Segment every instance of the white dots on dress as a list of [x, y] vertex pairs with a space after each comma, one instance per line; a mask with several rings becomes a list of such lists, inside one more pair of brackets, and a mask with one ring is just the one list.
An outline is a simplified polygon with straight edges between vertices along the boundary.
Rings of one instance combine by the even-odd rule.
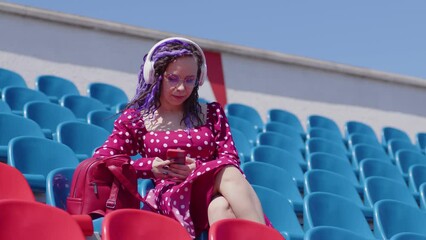
[[156, 139], [156, 143], [159, 143], [161, 141], [158, 139]]
[[208, 141], [204, 141], [204, 144], [207, 145], [208, 145]]
[[217, 163], [220, 164], [223, 162], [220, 160], [218, 160]]
[[129, 164], [132, 164], [133, 166], [134, 162], [133, 160], [129, 162], [131, 163]]
[[166, 131], [166, 134], [170, 134], [170, 131]]
[[148, 150], [149, 154], [151, 151], [151, 149], [149, 147]]
[[128, 143], [131, 141], [128, 139], [126, 139], [125, 142]]
[[200, 146], [198, 146], [198, 150], [200, 150], [201, 152], [202, 148], [201, 146]]
[[201, 174], [201, 172], [197, 172], [197, 176], [200, 176]]
[[114, 152], [112, 151], [110, 151], [110, 155], [114, 155]]
[[149, 165], [153, 162], [150, 160], [146, 163]]
[[182, 134], [178, 134], [178, 138], [179, 136], [180, 138], [184, 136]]
[[121, 131], [120, 130], [119, 135], [122, 135], [124, 133]]
[[158, 152], [158, 148], [156, 148], [155, 147], [154, 152]]
[[188, 143], [186, 145], [188, 148], [192, 146], [190, 145], [192, 144]]
[[186, 208], [184, 207], [186, 206], [182, 204], [180, 207], [182, 209]]
[[205, 136], [208, 137], [208, 133], [205, 133]]
[[143, 172], [143, 175], [146, 176], [148, 174], [145, 172]]
[[198, 134], [196, 137], [198, 140], [201, 139], [201, 138]]
[[177, 202], [175, 201], [173, 201], [173, 205], [176, 206]]
[[194, 129], [194, 132], [198, 132], [198, 129]]
[[184, 199], [184, 195], [180, 195], [180, 199], [183, 200]]
[[188, 187], [185, 187], [184, 190], [186, 192], [189, 190]]
[[126, 118], [131, 119], [133, 117], [130, 115]]
[[220, 112], [220, 109], [216, 109], [216, 112]]
[[144, 163], [142, 161], [141, 163], [140, 161], [139, 166], [142, 167]]
[[176, 145], [178, 142], [178, 140], [174, 139], [173, 141]]
[[119, 141], [116, 139], [114, 139], [113, 142], [116, 143]]
[[226, 144], [223, 145], [225, 146], [223, 147], [228, 148], [228, 145]]
[[154, 132], [150, 132], [150, 135], [154, 135]]
[[169, 139], [169, 136], [165, 136], [164, 139], [167, 139], [165, 140]]
[[165, 142], [163, 145], [164, 148], [167, 148], [168, 146]]

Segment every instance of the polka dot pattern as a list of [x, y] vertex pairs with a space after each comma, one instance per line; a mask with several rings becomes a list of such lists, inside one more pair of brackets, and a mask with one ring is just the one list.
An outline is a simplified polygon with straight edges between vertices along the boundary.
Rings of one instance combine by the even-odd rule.
[[[197, 212], [190, 211], [192, 186], [197, 179], [207, 173], [213, 178], [208, 181], [211, 187], [214, 183], [214, 175], [209, 173], [228, 165], [232, 165], [239, 168], [238, 154], [235, 148], [225, 114], [219, 103], [209, 103], [207, 107], [207, 116], [205, 124], [194, 129], [169, 131], [148, 131], [145, 127], [144, 122], [141, 118], [140, 113], [133, 109], [126, 110], [115, 122], [113, 132], [103, 146], [96, 150], [95, 156], [108, 156], [116, 154], [125, 154], [138, 153], [143, 157], [132, 162], [138, 172], [138, 176], [144, 178], [152, 178], [155, 182], [155, 188], [150, 190], [146, 197], [147, 202], [157, 212], [174, 218], [180, 222], [194, 238], [197, 234], [195, 225], [207, 225], [208, 220], [204, 218], [203, 223], [194, 223], [190, 214], [197, 214]], [[196, 169], [181, 183], [165, 180], [155, 179], [151, 171], [153, 159], [157, 157], [165, 160], [167, 149], [181, 149], [186, 151], [188, 156], [196, 159]], [[211, 196], [200, 196], [200, 201], [210, 201]]]

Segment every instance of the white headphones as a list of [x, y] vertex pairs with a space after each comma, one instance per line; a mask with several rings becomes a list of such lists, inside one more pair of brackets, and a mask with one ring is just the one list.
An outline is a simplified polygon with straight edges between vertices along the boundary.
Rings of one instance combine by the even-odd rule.
[[203, 64], [202, 62], [199, 83], [198, 85], [201, 86], [203, 85], [204, 81], [207, 77], [207, 68], [205, 56], [201, 48], [194, 42], [190, 40], [185, 38], [175, 37], [170, 37], [172, 38], [167, 38], [160, 41], [153, 46], [148, 53], [145, 61], [143, 71], [143, 76], [146, 84], [151, 84], [155, 81], [155, 76], [154, 61], [152, 61], [152, 56], [154, 52], [159, 46], [160, 45], [166, 42], [176, 40], [184, 42], [190, 44], [194, 45], [200, 53], [202, 58]]

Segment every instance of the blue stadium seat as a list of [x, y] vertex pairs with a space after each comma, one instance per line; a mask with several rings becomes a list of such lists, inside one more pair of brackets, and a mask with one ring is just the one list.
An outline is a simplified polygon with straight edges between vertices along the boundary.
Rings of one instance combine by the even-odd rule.
[[379, 148], [383, 148], [383, 147], [379, 141], [378, 142], [377, 138], [367, 135], [356, 133], [354, 133], [348, 136], [348, 146], [349, 150], [352, 150], [354, 147], [355, 146], [359, 144], [364, 144], [369, 145], [373, 147]]
[[60, 104], [64, 107], [69, 108], [80, 121], [86, 122], [87, 116], [90, 111], [97, 110], [107, 110], [103, 103], [96, 99], [90, 97], [78, 95], [66, 95], [60, 99]]
[[342, 158], [347, 159], [348, 162], [350, 160], [350, 156], [347, 151], [343, 146], [322, 138], [312, 138], [307, 140], [306, 145], [306, 158], [309, 159], [312, 154], [317, 153], [326, 153]]
[[342, 239], [347, 240], [371, 240], [376, 238], [370, 238], [362, 236], [350, 231], [341, 228], [328, 226], [318, 226], [320, 227], [315, 227], [310, 229], [306, 232], [305, 236], [305, 240], [342, 240]]
[[248, 162], [251, 160], [251, 155], [252, 145], [246, 136], [241, 131], [231, 127], [231, 132], [234, 143], [239, 155], [240, 161], [241, 163]]
[[106, 110], [93, 110], [95, 111], [90, 111], [87, 116], [87, 123], [92, 124], [103, 128], [109, 132], [112, 132], [114, 125], [115, 120], [117, 119], [119, 115], [113, 112]]
[[250, 162], [241, 165], [241, 167], [246, 176], [249, 183], [253, 185], [257, 185], [269, 188], [278, 192], [284, 196], [293, 205], [294, 211], [298, 214], [302, 213], [303, 204], [303, 200], [299, 191], [296, 184], [288, 172], [278, 167], [268, 164], [260, 162]]
[[67, 79], [56, 76], [48, 75], [42, 75], [37, 78], [35, 82], [35, 89], [43, 93], [48, 96], [49, 100], [54, 103], [59, 103], [59, 99], [66, 95], [80, 95], [80, 94], [75, 84], [71, 81]]
[[422, 234], [412, 233], [407, 232], [404, 232], [396, 234], [389, 240], [426, 240], [426, 235]]
[[1, 68], [0, 69], [0, 91], [2, 91], [5, 87], [12, 86], [23, 87], [27, 87], [27, 85], [23, 77], [19, 74], [13, 71], [7, 69]]
[[253, 189], [254, 189], [261, 203], [264, 213], [268, 218], [271, 222], [275, 229], [279, 231], [286, 239], [299, 240], [303, 240], [304, 236], [304, 233], [296, 214], [294, 213], [292, 205], [280, 193], [268, 188], [260, 186], [253, 185]]
[[46, 188], [46, 178], [49, 172], [54, 169], [64, 167], [76, 167], [79, 163], [73, 152], [69, 147], [49, 139], [33, 137], [22, 136], [12, 139], [9, 144], [8, 164], [15, 167], [22, 172], [33, 190], [44, 192]]
[[304, 205], [304, 226], [305, 232], [312, 228], [320, 226], [330, 226], [344, 229], [369, 239], [375, 238], [364, 215], [360, 208], [354, 203], [340, 196], [334, 194], [322, 192], [317, 192], [305, 196]]
[[366, 178], [376, 176], [391, 179], [398, 182], [402, 184], [406, 184], [406, 183], [402, 175], [395, 165], [380, 160], [374, 159], [366, 159], [361, 162], [360, 167], [359, 176], [360, 182], [363, 186]]
[[126, 107], [128, 103], [123, 103], [116, 105], [115, 109], [112, 109], [110, 110], [116, 113], [121, 113]]
[[345, 149], [347, 148], [344, 141], [341, 136], [341, 135], [335, 132], [336, 131], [331, 131], [327, 129], [323, 128], [313, 127], [315, 128], [311, 128], [308, 130], [306, 138], [307, 140], [315, 138], [324, 139], [332, 142], [340, 146]]
[[24, 105], [24, 117], [30, 119], [34, 121], [41, 127], [45, 137], [51, 139], [55, 139], [55, 134], [57, 126], [61, 123], [67, 121], [76, 121], [76, 118], [70, 109], [62, 107], [59, 105], [49, 102], [32, 101]]
[[228, 122], [231, 128], [234, 129], [238, 130], [244, 133], [244, 134], [251, 144], [253, 146], [255, 146], [258, 133], [253, 124], [248, 121], [245, 119], [238, 117], [232, 116], [228, 116]]
[[0, 113], [8, 113], [12, 114], [12, 112], [8, 104], [2, 100], [0, 100]]
[[283, 236], [276, 230], [272, 228], [256, 222], [237, 218], [232, 219], [224, 219], [216, 222], [212, 224], [208, 233], [208, 239], [213, 240], [213, 239], [222, 240], [255, 240], [259, 239], [278, 240], [284, 240]]
[[305, 175], [305, 188], [304, 195], [316, 192], [325, 192], [335, 194], [351, 201], [357, 205], [363, 212], [366, 217], [372, 218], [373, 214], [372, 208], [364, 206], [363, 200], [357, 190], [351, 182], [342, 176], [338, 174], [325, 170], [308, 170]]
[[416, 145], [424, 152], [426, 152], [426, 133], [424, 132], [422, 133], [417, 133], [416, 136]]
[[398, 201], [388, 200], [382, 200], [375, 205], [374, 210], [375, 214], [374, 221], [374, 231], [377, 238], [382, 239], [390, 239], [400, 233], [416, 233], [421, 235], [426, 236], [426, 229], [425, 225], [426, 219], [426, 212], [419, 209], [410, 205]]
[[408, 180], [408, 174], [409, 168], [413, 165], [417, 164], [426, 165], [426, 156], [417, 151], [405, 150], [399, 150], [396, 154], [396, 159], [395, 157], [396, 165], [403, 176], [405, 180]]
[[97, 83], [90, 83], [87, 88], [87, 95], [98, 100], [103, 103], [106, 107], [108, 110], [117, 109], [117, 105], [128, 102], [128, 98], [125, 92], [120, 88], [109, 84], [96, 82]]
[[344, 128], [346, 138], [349, 139], [349, 136], [352, 134], [359, 134], [366, 135], [375, 139], [378, 141], [378, 139], [374, 131], [371, 126], [368, 125], [368, 124], [356, 121], [349, 121], [345, 123]]
[[383, 127], [382, 130], [382, 144], [385, 146], [387, 146], [390, 140], [395, 139], [403, 140], [406, 141], [411, 142], [410, 138], [407, 133], [400, 129], [393, 127]]
[[54, 169], [47, 174], [46, 183], [46, 204], [66, 210], [66, 200], [70, 192], [71, 182], [72, 184], [72, 179], [75, 169], [74, 167], [65, 167], [59, 168]]
[[294, 155], [302, 169], [306, 169], [307, 164], [304, 157], [303, 152], [300, 148], [291, 138], [281, 134], [270, 132], [262, 132], [264, 133], [260, 133], [257, 137], [257, 145], [260, 146], [271, 146], [279, 148], [285, 150]]
[[240, 103], [227, 103], [229, 104], [225, 104], [225, 112], [228, 117], [231, 116], [239, 117], [248, 120], [255, 128], [258, 132], [262, 132], [264, 128], [264, 123], [260, 115], [256, 109], [248, 105]]
[[414, 197], [411, 193], [407, 186], [391, 179], [382, 177], [378, 177], [370, 177], [365, 180], [365, 187], [364, 202], [366, 206], [373, 207], [378, 201], [387, 199], [399, 201], [418, 208], [419, 207]]
[[29, 102], [34, 101], [40, 101], [49, 102], [49, 100], [47, 96], [41, 92], [29, 88], [21, 87], [7, 87], [2, 90], [2, 98], [9, 106], [14, 114], [23, 115], [24, 105]]
[[8, 145], [9, 141], [14, 138], [20, 136], [33, 136], [37, 137], [44, 138], [44, 135], [41, 129], [36, 122], [16, 115], [4, 113], [0, 113], [0, 161], [5, 162], [7, 161], [7, 157]]
[[420, 185], [426, 182], [426, 165], [424, 164], [415, 164], [410, 166], [408, 171], [409, 187], [414, 193], [419, 193], [419, 189]]
[[366, 144], [357, 144], [352, 150], [352, 164], [355, 169], [359, 169], [359, 164], [360, 164], [362, 160], [372, 158], [380, 160], [388, 163], [392, 163], [392, 161], [385, 151], [381, 148], [374, 147]]
[[421, 152], [419, 148], [410, 142], [403, 140], [397, 139], [393, 139], [388, 142], [387, 149], [388, 154], [391, 158], [391, 159], [395, 160], [396, 156], [396, 153], [400, 150], [408, 150], [420, 153], [421, 155]]
[[103, 144], [110, 134], [110, 133], [103, 128], [85, 123], [79, 122], [65, 122], [58, 125], [57, 130], [57, 141], [66, 145], [70, 147], [74, 152], [79, 160], [81, 161], [90, 157], [93, 155], [95, 149], [99, 147]]
[[420, 197], [419, 200], [421, 209], [426, 210], [426, 183], [422, 183], [419, 188], [419, 193]]
[[280, 109], [270, 109], [267, 113], [267, 121], [270, 122], [277, 122], [285, 124], [290, 126], [294, 128], [301, 135], [304, 140], [305, 138], [305, 131], [298, 117], [294, 114], [288, 111], [287, 111]]
[[265, 126], [265, 132], [272, 132], [279, 133], [291, 138], [299, 145], [301, 149], [304, 149], [304, 145], [305, 145], [303, 138], [298, 131], [293, 128], [293, 127], [286, 124], [281, 123], [277, 122], [267, 122]]
[[360, 184], [355, 172], [350, 163], [346, 159], [335, 156], [330, 154], [324, 153], [315, 153], [310, 156], [308, 163], [308, 169], [311, 170], [317, 169], [330, 171], [334, 173], [339, 174], [352, 183], [352, 184], [356, 189], [358, 193], [363, 193], [363, 186]]
[[338, 134], [342, 137], [341, 131], [335, 121], [330, 118], [324, 116], [318, 115], [309, 115], [307, 119], [307, 131], [312, 128], [322, 128], [327, 129], [334, 132]]
[[282, 149], [271, 146], [258, 146], [253, 148], [251, 156], [251, 160], [254, 162], [262, 162], [274, 165], [283, 169], [287, 171], [292, 177], [295, 182], [296, 182], [299, 189], [303, 190], [304, 173], [296, 158], [290, 153]]

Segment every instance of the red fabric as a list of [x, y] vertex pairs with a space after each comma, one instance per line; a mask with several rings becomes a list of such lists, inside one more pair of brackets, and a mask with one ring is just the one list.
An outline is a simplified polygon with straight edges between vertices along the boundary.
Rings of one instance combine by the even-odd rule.
[[[210, 103], [207, 107], [206, 123], [201, 126], [187, 130], [165, 131], [147, 131], [140, 114], [133, 109], [126, 110], [115, 122], [113, 132], [103, 146], [97, 149], [95, 156], [108, 156], [118, 154], [125, 154], [134, 155], [138, 153], [144, 157], [133, 162], [133, 164], [138, 171], [139, 176], [145, 178], [154, 178], [151, 170], [154, 157], [166, 159], [166, 151], [170, 148], [185, 150], [190, 158], [195, 158], [197, 162], [197, 168], [190, 174], [186, 180], [178, 184], [172, 181], [154, 179], [156, 187], [147, 194], [147, 202], [151, 204], [157, 212], [171, 217], [179, 221], [184, 228], [194, 237], [208, 227], [207, 207], [211, 200], [212, 188], [214, 184], [216, 173], [225, 166], [231, 165], [239, 168], [239, 161], [238, 154], [233, 142], [228, 122], [223, 109], [219, 103]], [[193, 225], [196, 218], [196, 226]], [[192, 189], [195, 185], [196, 189]]]

